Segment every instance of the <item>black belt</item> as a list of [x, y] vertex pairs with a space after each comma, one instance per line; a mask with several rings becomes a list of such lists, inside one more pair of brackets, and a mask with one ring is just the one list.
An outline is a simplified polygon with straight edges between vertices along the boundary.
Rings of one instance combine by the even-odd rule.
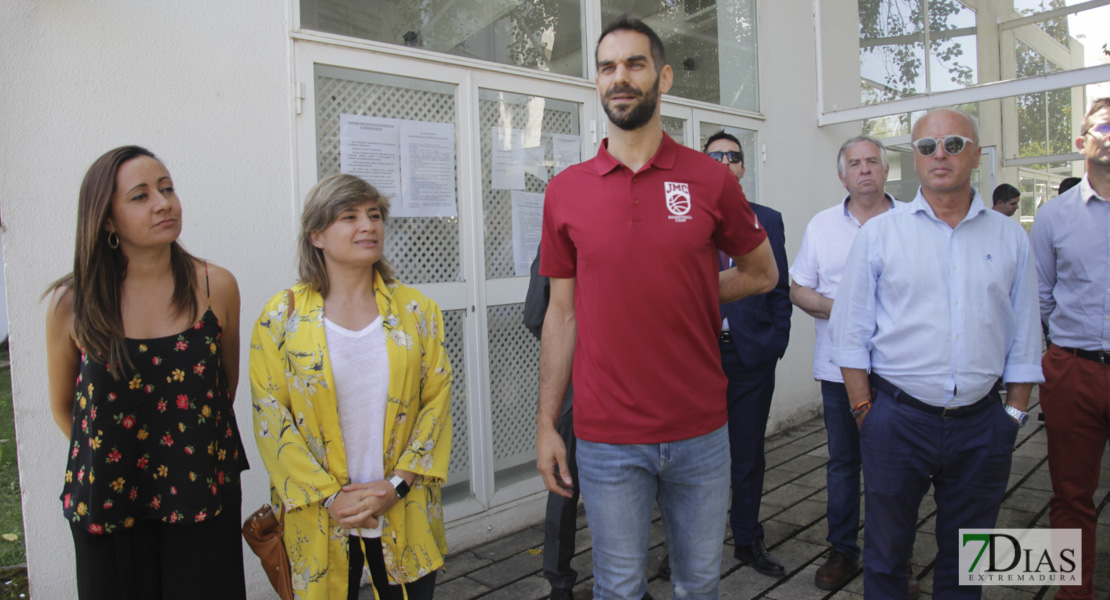
[[723, 330], [719, 337], [719, 341], [723, 343], [728, 342], [730, 344], [733, 340], [730, 330]]
[[1064, 351], [1075, 356], [1096, 362], [1102, 365], [1110, 365], [1110, 351], [1093, 351], [1071, 348], [1062, 347], [1056, 346]]
[[953, 408], [931, 405], [913, 397], [880, 376], [871, 373], [869, 377], [871, 385], [875, 388], [882, 391], [899, 402], [927, 413], [939, 416], [943, 418], [959, 418], [973, 415], [988, 407], [992, 402], [997, 404], [1001, 402], [1000, 396], [993, 390], [980, 400], [972, 404]]

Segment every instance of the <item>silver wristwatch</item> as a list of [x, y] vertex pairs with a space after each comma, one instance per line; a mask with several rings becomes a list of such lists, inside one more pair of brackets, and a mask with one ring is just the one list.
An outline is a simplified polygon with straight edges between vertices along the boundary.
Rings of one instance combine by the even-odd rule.
[[395, 474], [388, 479], [389, 483], [393, 486], [396, 492], [398, 499], [403, 499], [408, 494], [410, 487], [408, 483], [403, 478]]
[[1029, 414], [1014, 407], [1008, 404], [1004, 406], [1005, 412], [1010, 416], [1017, 421], [1018, 428], [1023, 427], [1027, 424], [1029, 418]]

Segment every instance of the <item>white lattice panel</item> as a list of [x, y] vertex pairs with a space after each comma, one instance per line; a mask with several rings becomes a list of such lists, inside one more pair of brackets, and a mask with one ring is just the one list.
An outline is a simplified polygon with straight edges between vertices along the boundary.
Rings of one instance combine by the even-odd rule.
[[685, 132], [686, 120], [677, 117], [661, 116], [661, 125], [664, 132], [666, 133], [679, 144], [685, 144]]
[[465, 310], [453, 310], [443, 312], [446, 349], [451, 361], [454, 376], [451, 397], [451, 409], [453, 432], [447, 483], [450, 485], [470, 480], [469, 420], [467, 384], [464, 355], [464, 326]]
[[[485, 224], [484, 241], [487, 279], [515, 278], [512, 236], [512, 216], [510, 190], [492, 189], [492, 126], [529, 130], [539, 126], [541, 133], [580, 135], [578, 105], [567, 102], [546, 100], [541, 123], [536, 123], [529, 102], [536, 97], [511, 94], [492, 93], [483, 90], [479, 102], [481, 162]], [[546, 187], [545, 181], [527, 172], [525, 176], [525, 191], [543, 193]], [[546, 158], [549, 177], [555, 175], [550, 154]], [[492, 94], [498, 99], [489, 99]]]
[[535, 461], [536, 410], [538, 395], [539, 343], [523, 325], [523, 303], [490, 307], [487, 311], [488, 319], [489, 372], [493, 438], [494, 468], [499, 471]]
[[[456, 123], [456, 106], [453, 86], [331, 67], [319, 67], [316, 79], [316, 115], [318, 174], [320, 178], [340, 171], [339, 114], [349, 114], [444, 123]], [[395, 268], [401, 280], [412, 284], [463, 281], [459, 243], [459, 223], [456, 217], [407, 217], [391, 219], [387, 226], [386, 255]], [[458, 170], [456, 146], [456, 176]]]

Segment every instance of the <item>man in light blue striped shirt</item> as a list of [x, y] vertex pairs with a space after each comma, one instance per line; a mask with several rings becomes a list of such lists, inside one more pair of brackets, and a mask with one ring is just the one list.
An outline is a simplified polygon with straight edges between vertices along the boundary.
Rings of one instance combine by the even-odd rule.
[[1101, 458], [1110, 436], [1110, 236], [1110, 102], [1110, 97], [1093, 101], [1075, 145], [1086, 156], [1087, 174], [1078, 185], [1043, 205], [1037, 215], [1031, 234], [1039, 283], [1040, 313], [1052, 343], [1042, 362], [1046, 381], [1039, 396], [1046, 419], [1048, 458], [1054, 493], [1049, 506], [1051, 527], [1082, 530], [1082, 586], [1063, 586], [1056, 598], [1094, 598], [1096, 516], [1093, 497], [1099, 484]]
[[[982, 588], [958, 585], [959, 528], [993, 528], [1006, 487], [1018, 422], [1023, 422], [1033, 384], [1042, 382], [1035, 272], [1027, 235], [1019, 224], [988, 208], [970, 184], [971, 171], [979, 164], [978, 130], [972, 117], [960, 111], [945, 109], [931, 112], [918, 121], [913, 131], [915, 167], [922, 184], [915, 199], [906, 209], [881, 215], [867, 222], [855, 239], [831, 314], [832, 361], [840, 367], [860, 430], [865, 490], [864, 592], [866, 597], [889, 598], [906, 596], [906, 564], [912, 552], [920, 503], [931, 484], [935, 488], [937, 555], [933, 595], [939, 598], [979, 598]], [[993, 385], [1001, 376], [1008, 385], [1008, 406], [1004, 407]]]

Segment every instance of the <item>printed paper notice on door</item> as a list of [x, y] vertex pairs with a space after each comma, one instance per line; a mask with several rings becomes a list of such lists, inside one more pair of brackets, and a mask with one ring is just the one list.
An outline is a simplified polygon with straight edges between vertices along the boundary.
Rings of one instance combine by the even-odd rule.
[[568, 167], [581, 162], [581, 136], [576, 135], [558, 134], [553, 134], [553, 158], [554, 174], [558, 174]]
[[455, 188], [455, 133], [453, 124], [416, 121], [402, 121], [400, 141], [401, 151], [401, 171], [403, 178], [403, 213], [397, 216], [452, 217], [457, 216]]
[[374, 186], [381, 194], [395, 201], [401, 197], [401, 169], [399, 120], [346, 114], [340, 114], [340, 172], [357, 176]]
[[524, 130], [494, 126], [491, 128], [492, 144], [491, 162], [492, 164], [491, 189], [502, 189], [521, 190], [525, 188], [525, 173]]
[[519, 277], [526, 277], [530, 275], [530, 267], [538, 249], [542, 231], [542, 219], [544, 200], [544, 194], [517, 190], [511, 190], [513, 248], [514, 254], [514, 267], [515, 275]]
[[455, 179], [455, 133], [453, 124], [340, 114], [340, 172], [359, 176], [391, 200], [391, 217], [454, 217], [458, 215]]

